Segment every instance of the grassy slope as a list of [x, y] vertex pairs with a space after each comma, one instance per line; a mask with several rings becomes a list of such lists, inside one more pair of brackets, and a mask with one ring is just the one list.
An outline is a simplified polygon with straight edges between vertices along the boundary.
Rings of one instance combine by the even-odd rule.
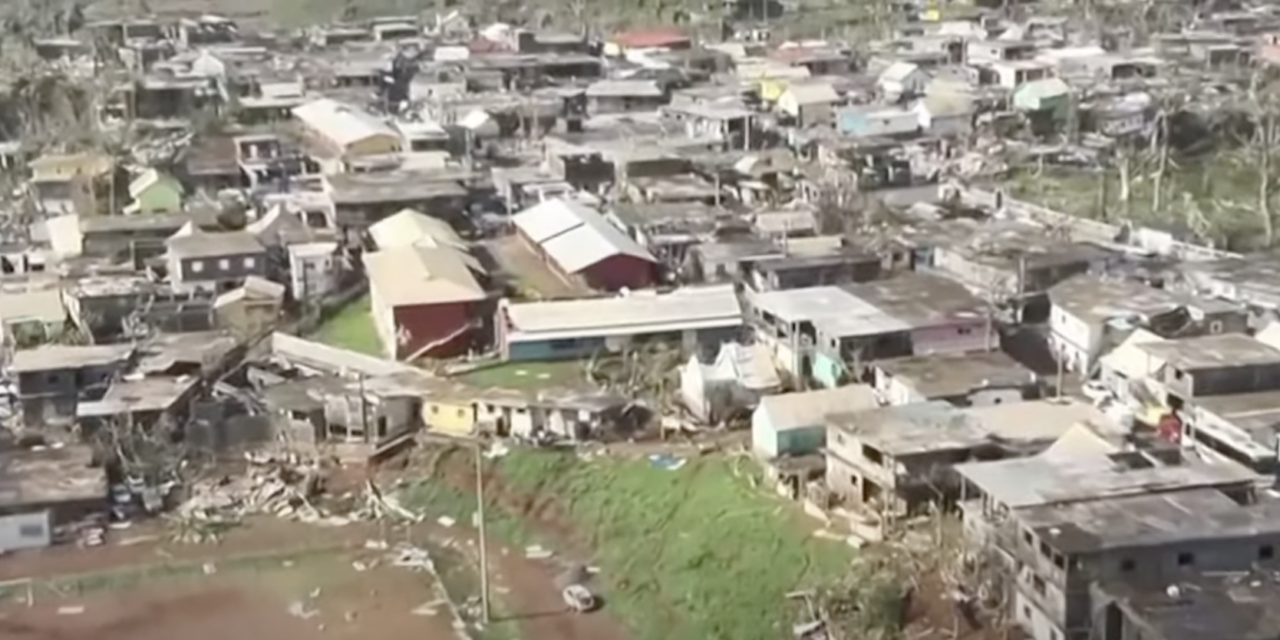
[[575, 457], [517, 450], [502, 460], [503, 477], [509, 487], [558, 495], [578, 531], [591, 537], [611, 611], [630, 627], [638, 640], [764, 640], [790, 636], [786, 593], [800, 586], [824, 584], [848, 573], [852, 551], [843, 544], [810, 537], [794, 519], [789, 507], [764, 495], [733, 475], [729, 462], [722, 459], [695, 460], [675, 472], [652, 468], [646, 460], [582, 462]]
[[313, 333], [312, 339], [326, 344], [376, 356], [383, 356], [382, 346], [373, 323], [370, 298], [366, 295], [348, 304], [327, 320]]

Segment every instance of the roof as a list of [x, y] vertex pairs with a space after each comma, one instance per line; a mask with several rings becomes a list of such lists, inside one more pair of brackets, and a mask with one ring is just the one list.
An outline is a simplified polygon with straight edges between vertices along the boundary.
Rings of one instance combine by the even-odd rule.
[[193, 233], [173, 236], [166, 241], [168, 252], [181, 259], [202, 258], [263, 253], [265, 249], [256, 236], [247, 231], [208, 232], [197, 231]]
[[120, 415], [138, 412], [165, 411], [171, 408], [192, 390], [200, 380], [195, 376], [155, 376], [132, 380], [123, 380], [112, 384], [100, 400], [88, 402], [80, 402], [77, 407], [77, 417]]
[[330, 99], [324, 98], [296, 107], [292, 111], [293, 115], [310, 128], [328, 138], [337, 145], [344, 147], [374, 136], [389, 136], [399, 138], [399, 133], [386, 122], [360, 108]]
[[1066, 459], [1042, 455], [997, 461], [962, 464], [955, 467], [956, 471], [970, 483], [999, 502], [1010, 508], [1092, 500], [1130, 495], [1150, 494], [1209, 487], [1222, 487], [1254, 483], [1258, 476], [1249, 469], [1234, 463], [1211, 464], [1190, 460], [1175, 464], [1155, 464], [1134, 468], [1102, 453], [1082, 454]]
[[0, 452], [0, 508], [27, 505], [46, 505], [59, 502], [101, 499], [105, 505], [107, 490], [107, 478], [104, 468], [91, 466], [93, 459], [92, 447], [83, 445], [68, 445], [55, 448], [11, 450]]
[[789, 86], [786, 92], [797, 105], [806, 105], [837, 102], [840, 98], [833, 85], [825, 82], [808, 82], [804, 83], [794, 83]]
[[445, 247], [466, 251], [467, 245], [455, 230], [445, 221], [407, 208], [370, 226], [368, 231], [378, 249], [386, 249], [403, 246], [416, 245], [430, 247]]
[[1067, 554], [1088, 553], [1114, 549], [1161, 547], [1215, 540], [1273, 538], [1280, 533], [1280, 502], [1266, 501], [1251, 505], [1242, 505], [1218, 490], [1203, 488], [1172, 493], [1126, 496], [1060, 505], [1035, 506], [1018, 511], [1019, 520], [1055, 549]]
[[753, 307], [786, 323], [810, 322], [823, 334], [834, 337], [850, 337], [878, 335], [888, 333], [907, 331], [909, 326], [848, 291], [835, 285], [772, 291], [752, 294], [750, 302]]
[[660, 28], [630, 30], [617, 34], [609, 41], [622, 47], [633, 48], [664, 47], [691, 41], [690, 37], [681, 30], [673, 27], [658, 27]]
[[1030, 401], [965, 408], [960, 408], [936, 401], [880, 408], [856, 414], [832, 417], [831, 425], [891, 455], [904, 456], [950, 449], [968, 449], [984, 445], [1030, 445], [1055, 441], [1081, 421], [1106, 419], [1096, 409], [1085, 403], [1034, 400]]
[[1144, 629], [1143, 637], [1155, 637], [1164, 640], [1202, 640], [1208, 638], [1230, 638], [1234, 640], [1272, 640], [1280, 635], [1280, 610], [1274, 604], [1280, 600], [1280, 582], [1272, 570], [1259, 570], [1251, 572], [1208, 572], [1198, 575], [1180, 574], [1174, 582], [1155, 586], [1143, 581], [1105, 583], [1100, 587]]
[[969, 321], [986, 317], [988, 304], [957, 282], [944, 277], [926, 273], [908, 272], [889, 279], [872, 281], [843, 287], [848, 292], [912, 328], [920, 328], [952, 323], [958, 321]]
[[1146, 342], [1134, 345], [1149, 356], [1160, 360], [1177, 369], [1184, 370], [1227, 368], [1280, 364], [1280, 350], [1243, 334], [1222, 334], [1156, 342]]
[[1237, 306], [1225, 301], [1203, 298], [1150, 287], [1133, 280], [1114, 278], [1106, 278], [1089, 274], [1083, 274], [1063, 281], [1050, 288], [1048, 292], [1052, 303], [1080, 319], [1090, 323], [1104, 322], [1113, 318], [1139, 318], [1146, 321], [1151, 317], [1181, 308], [1194, 309], [1204, 313], [1218, 313], [1238, 310]]
[[287, 334], [277, 332], [272, 334], [270, 346], [272, 355], [294, 365], [336, 375], [355, 375], [374, 376], [400, 374], [415, 375], [424, 375], [421, 369], [393, 361], [315, 342]]
[[586, 88], [586, 96], [591, 97], [602, 98], [617, 97], [660, 97], [664, 95], [664, 91], [655, 80], [619, 80], [607, 79], [594, 82]]
[[1033, 386], [1037, 380], [1036, 374], [1023, 366], [1001, 351], [984, 352], [953, 355], [919, 356], [875, 362], [875, 366], [928, 399], [941, 399], [965, 395], [985, 389]]
[[683, 287], [672, 292], [636, 291], [622, 296], [575, 300], [505, 303], [504, 311], [511, 328], [504, 333], [508, 342], [522, 342], [573, 338], [621, 336], [689, 330], [719, 329], [741, 327], [744, 321], [742, 308], [732, 285]]
[[911, 74], [921, 70], [918, 65], [908, 62], [897, 61], [889, 65], [879, 76], [879, 81], [884, 82], [900, 82], [907, 79]]
[[598, 212], [578, 202], [552, 198], [515, 215], [511, 221], [528, 239], [540, 246], [544, 253], [557, 263], [562, 270], [569, 274], [579, 273], [608, 258], [619, 255], [626, 255], [643, 260], [656, 263], [656, 259], [645, 249], [610, 223]]
[[441, 304], [485, 300], [486, 293], [476, 280], [466, 260], [455, 249], [414, 246], [402, 246], [363, 255], [363, 261], [376, 301], [393, 308], [399, 306]]
[[328, 193], [334, 204], [343, 205], [357, 205], [381, 203], [406, 203], [443, 198], [461, 199], [468, 195], [468, 191], [459, 182], [472, 177], [470, 173], [447, 171], [398, 170], [360, 173], [331, 174], [324, 177]]
[[11, 358], [10, 367], [15, 373], [20, 373], [101, 366], [125, 360], [133, 353], [133, 347], [129, 345], [105, 345], [83, 346], [59, 345], [44, 345], [36, 348], [16, 351]]
[[66, 320], [67, 312], [63, 303], [61, 290], [55, 288], [14, 293], [0, 293], [0, 322], [8, 324], [32, 321], [37, 321], [47, 324], [52, 324]]
[[174, 179], [153, 168], [148, 168], [136, 177], [129, 185], [128, 190], [130, 197], [136, 199], [147, 189], [154, 185], [165, 181], [169, 181], [181, 190], [180, 184]]
[[868, 385], [857, 384], [836, 388], [797, 392], [766, 396], [761, 399], [757, 410], [767, 416], [774, 431], [784, 431], [803, 428], [824, 427], [827, 418], [833, 414], [864, 411], [878, 406], [874, 390]]

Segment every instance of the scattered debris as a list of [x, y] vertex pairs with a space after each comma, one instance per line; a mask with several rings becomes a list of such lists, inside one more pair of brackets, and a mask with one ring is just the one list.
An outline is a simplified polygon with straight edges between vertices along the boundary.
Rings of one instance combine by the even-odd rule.
[[684, 458], [679, 458], [667, 453], [657, 453], [647, 456], [651, 466], [655, 468], [671, 471], [677, 470], [684, 466], [687, 462]]
[[83, 614], [85, 610], [85, 606], [81, 605], [68, 605], [66, 606], [60, 606], [57, 610], [57, 615], [79, 615]]
[[555, 554], [550, 550], [546, 549], [539, 545], [532, 545], [525, 548], [525, 557], [529, 559], [546, 559], [550, 558]]

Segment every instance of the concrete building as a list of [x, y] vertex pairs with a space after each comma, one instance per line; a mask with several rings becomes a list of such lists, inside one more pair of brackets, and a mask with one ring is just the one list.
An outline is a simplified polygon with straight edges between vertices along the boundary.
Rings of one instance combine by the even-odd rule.
[[253, 234], [245, 231], [213, 232], [202, 232], [190, 226], [166, 240], [168, 269], [170, 282], [181, 290], [201, 290], [221, 292], [238, 287], [250, 276], [266, 277], [268, 273], [267, 250]]
[[878, 406], [874, 392], [869, 385], [851, 385], [832, 389], [795, 392], [764, 397], [752, 415], [752, 451], [766, 461], [782, 457], [796, 457], [817, 454], [826, 444], [827, 432], [826, 421], [834, 414], [866, 411]]
[[6, 463], [0, 466], [0, 548], [8, 552], [49, 546], [54, 543], [54, 528], [93, 514], [106, 512], [108, 505], [107, 474], [102, 466], [93, 466], [93, 451], [89, 446], [69, 445], [41, 450], [10, 448], [0, 452]]

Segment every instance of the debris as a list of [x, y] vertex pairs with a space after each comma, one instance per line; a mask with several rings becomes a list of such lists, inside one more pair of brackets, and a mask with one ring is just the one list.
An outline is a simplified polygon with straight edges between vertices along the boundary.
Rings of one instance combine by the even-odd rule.
[[375, 540], [371, 539], [365, 541], [364, 548], [370, 550], [385, 550], [389, 548], [388, 543], [384, 540]]
[[442, 516], [437, 519], [437, 521], [440, 525], [446, 527], [452, 527], [456, 522], [453, 518], [446, 516]]
[[369, 567], [364, 562], [358, 561], [353, 561], [352, 564], [353, 569], [358, 572], [362, 572], [366, 571]]
[[84, 613], [85, 609], [84, 605], [68, 605], [66, 606], [62, 606], [57, 609], [57, 615], [79, 615]]
[[428, 552], [424, 549], [407, 544], [405, 545], [399, 545], [391, 557], [391, 561], [395, 566], [419, 570], [433, 570], [433, 566]]
[[684, 458], [679, 458], [667, 453], [657, 453], [647, 456], [651, 466], [655, 468], [671, 471], [677, 470], [684, 466], [687, 462]]
[[119, 546], [130, 546], [154, 542], [161, 538], [157, 535], [142, 535], [140, 536], [135, 536], [121, 540], [116, 544]]
[[202, 570], [205, 575], [214, 575], [217, 571], [216, 565], [213, 563], [206, 563], [202, 565]]
[[440, 607], [448, 607], [448, 600], [438, 598], [418, 606], [411, 611], [412, 614], [422, 616], [433, 616], [438, 615]]
[[501, 441], [497, 441], [483, 454], [486, 459], [497, 459], [506, 456], [510, 451], [509, 447]]
[[551, 550], [547, 550], [539, 545], [533, 545], [525, 548], [525, 557], [529, 559], [546, 559], [551, 558], [554, 554]]
[[308, 608], [308, 604], [301, 601], [296, 601], [289, 603], [288, 612], [293, 616], [302, 619], [308, 619], [320, 614], [319, 611], [313, 608]]

